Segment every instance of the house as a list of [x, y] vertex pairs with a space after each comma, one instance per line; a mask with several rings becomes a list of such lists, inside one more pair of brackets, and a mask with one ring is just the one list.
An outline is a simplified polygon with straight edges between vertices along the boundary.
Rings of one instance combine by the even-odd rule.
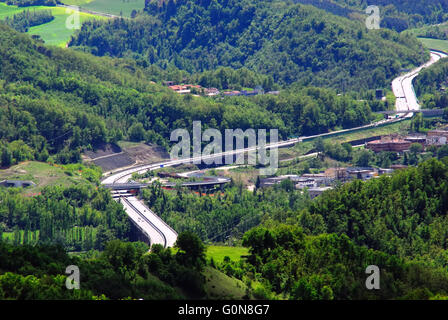
[[378, 176], [378, 174], [375, 170], [374, 168], [368, 167], [349, 167], [348, 169], [347, 167], [347, 172], [348, 176], [352, 179], [359, 179], [365, 181], [377, 176]]
[[234, 90], [236, 91], [228, 91], [221, 93], [225, 96], [240, 96], [241, 94], [241, 92], [239, 91]]
[[186, 85], [173, 85], [169, 86], [170, 89], [180, 94], [184, 94], [191, 93], [191, 90], [194, 89], [200, 90], [202, 87], [199, 85], [194, 85], [188, 84]]
[[367, 143], [366, 148], [373, 151], [377, 153], [383, 151], [400, 152], [408, 151], [412, 143], [411, 141], [408, 141], [401, 138], [390, 136], [381, 137], [381, 138], [382, 139], [373, 141]]
[[2, 180], [4, 181], [0, 181], [0, 186], [6, 187], [23, 188], [34, 186], [36, 185], [34, 182], [30, 181], [12, 180]]
[[447, 137], [443, 136], [427, 136], [426, 139], [426, 145], [430, 145], [439, 146], [446, 145], [447, 143]]
[[331, 185], [334, 180], [334, 178], [325, 173], [320, 173], [318, 174], [304, 174], [300, 177], [305, 178], [310, 178], [314, 180], [317, 187], [318, 186], [327, 186]]
[[432, 130], [427, 132], [426, 143], [428, 145], [433, 145], [437, 146], [446, 145], [448, 140], [448, 131], [446, 130]]
[[181, 85], [173, 85], [168, 87], [170, 88], [170, 89], [180, 94], [190, 93], [192, 91], [186, 88], [188, 87]]
[[297, 183], [295, 186], [296, 189], [313, 188], [318, 186], [316, 180], [312, 178], [305, 178], [301, 177], [297, 182]]
[[308, 194], [309, 192], [310, 199], [313, 199], [320, 195], [324, 192], [328, 190], [334, 189], [331, 187], [318, 187], [316, 188], [312, 188], [308, 189]]
[[426, 142], [427, 138], [426, 135], [412, 135], [414, 136], [409, 136], [403, 139], [407, 141], [408, 141], [412, 143], [418, 143], [425, 147]]
[[207, 96], [215, 96], [220, 94], [220, 91], [216, 88], [207, 88], [204, 90], [204, 94]]
[[448, 138], [448, 130], [442, 130], [438, 129], [440, 130], [432, 130], [428, 131], [427, 136], [428, 137], [438, 136], [439, 137], [444, 137]]

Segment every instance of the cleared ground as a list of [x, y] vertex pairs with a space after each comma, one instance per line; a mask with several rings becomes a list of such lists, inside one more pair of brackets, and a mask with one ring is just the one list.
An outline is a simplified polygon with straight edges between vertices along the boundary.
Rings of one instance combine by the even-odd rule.
[[122, 141], [115, 145], [108, 144], [98, 147], [96, 151], [88, 151], [83, 154], [83, 160], [87, 162], [92, 162], [103, 169], [104, 172], [130, 166], [134, 164], [146, 164], [160, 162], [169, 158], [169, 154], [162, 148], [158, 146], [141, 143], [126, 142]]
[[24, 162], [4, 170], [0, 170], [0, 181], [5, 180], [30, 180], [37, 184], [37, 186], [27, 188], [22, 191], [25, 194], [30, 194], [40, 192], [43, 187], [50, 185], [59, 185], [66, 186], [92, 183], [88, 180], [92, 173], [91, 169], [86, 169], [82, 170], [82, 167], [75, 165], [69, 165], [65, 166], [57, 165], [53, 166], [47, 163], [32, 161], [28, 162]]

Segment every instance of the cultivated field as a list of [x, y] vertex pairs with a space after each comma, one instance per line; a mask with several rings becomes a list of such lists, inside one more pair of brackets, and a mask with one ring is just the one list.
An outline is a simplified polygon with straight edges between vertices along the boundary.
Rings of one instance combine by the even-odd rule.
[[[76, 30], [66, 28], [66, 20], [74, 12], [68, 11], [64, 8], [44, 6], [37, 6], [21, 8], [14, 6], [9, 6], [4, 3], [0, 3], [0, 18], [1, 20], [14, 15], [25, 10], [35, 11], [46, 10], [50, 10], [55, 18], [54, 20], [48, 23], [33, 27], [27, 33], [39, 35], [47, 44], [64, 47]], [[90, 19], [105, 19], [107, 18], [81, 12], [80, 12], [80, 23], [81, 23]]]
[[94, 11], [111, 14], [118, 15], [122, 14], [123, 17], [130, 17], [133, 10], [143, 10], [145, 1], [143, 0], [66, 0], [62, 3], [69, 5], [76, 5], [89, 10]]
[[418, 38], [423, 44], [425, 46], [429, 48], [443, 51], [448, 52], [448, 40], [443, 40], [427, 38]]

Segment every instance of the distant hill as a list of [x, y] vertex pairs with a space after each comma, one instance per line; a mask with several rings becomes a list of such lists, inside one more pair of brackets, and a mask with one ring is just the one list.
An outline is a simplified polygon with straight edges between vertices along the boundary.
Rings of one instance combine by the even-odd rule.
[[221, 0], [193, 2], [185, 0], [171, 1], [146, 1], [145, 13], [134, 20], [118, 20], [86, 23], [69, 44], [100, 56], [132, 57], [162, 66], [173, 65], [189, 72], [198, 72], [224, 66], [235, 68], [247, 67], [257, 72], [273, 76], [275, 82], [286, 84], [297, 82], [304, 85], [324, 86], [345, 90], [355, 90], [379, 87], [389, 87], [391, 79], [398, 74], [401, 68], [420, 64], [428, 58], [421, 45], [415, 38], [398, 34], [389, 30], [368, 30], [360, 21], [337, 16], [315, 8], [285, 1]]
[[361, 0], [294, 0], [295, 2], [313, 5], [317, 7], [338, 15], [345, 14], [350, 11], [364, 12], [369, 5], [377, 5], [380, 9], [381, 23], [381, 27], [391, 28], [397, 31], [402, 31], [410, 27], [417, 27], [423, 24], [437, 24], [446, 21], [448, 17], [448, 0], [377, 0], [373, 1]]

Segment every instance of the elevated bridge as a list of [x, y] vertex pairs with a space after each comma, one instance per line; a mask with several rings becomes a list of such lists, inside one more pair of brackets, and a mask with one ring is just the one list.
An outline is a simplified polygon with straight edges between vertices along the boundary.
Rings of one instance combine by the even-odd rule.
[[401, 114], [416, 113], [421, 113], [424, 115], [422, 116], [430, 117], [443, 116], [444, 112], [444, 110], [442, 109], [419, 109], [421, 110], [416, 110], [408, 111], [410, 110], [394, 111], [385, 111], [375, 112], [375, 113], [387, 115]]

